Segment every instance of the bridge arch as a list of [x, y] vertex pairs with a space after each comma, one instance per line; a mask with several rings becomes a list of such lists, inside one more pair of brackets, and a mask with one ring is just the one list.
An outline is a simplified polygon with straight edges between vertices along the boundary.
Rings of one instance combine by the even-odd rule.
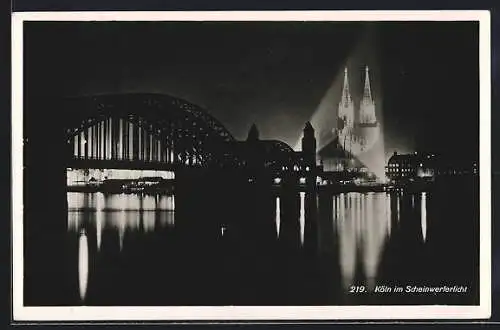
[[229, 156], [225, 146], [234, 139], [224, 126], [202, 108], [183, 100], [160, 94], [123, 94], [121, 95], [106, 95], [65, 99], [62, 106], [69, 112], [66, 128], [66, 141], [74, 159], [127, 161], [169, 164], [173, 166], [195, 166], [203, 167], [223, 164]]

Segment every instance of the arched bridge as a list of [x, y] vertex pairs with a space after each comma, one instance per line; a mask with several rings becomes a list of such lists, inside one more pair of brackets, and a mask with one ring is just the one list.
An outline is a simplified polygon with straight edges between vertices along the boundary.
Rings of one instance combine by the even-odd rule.
[[153, 94], [123, 94], [73, 98], [65, 99], [63, 106], [70, 113], [66, 125], [66, 139], [68, 151], [71, 155], [68, 166], [76, 168], [112, 168], [157, 169], [174, 170], [180, 167], [218, 167], [233, 166], [236, 160], [228, 145], [235, 140], [224, 126], [202, 108], [182, 100], [165, 95]]

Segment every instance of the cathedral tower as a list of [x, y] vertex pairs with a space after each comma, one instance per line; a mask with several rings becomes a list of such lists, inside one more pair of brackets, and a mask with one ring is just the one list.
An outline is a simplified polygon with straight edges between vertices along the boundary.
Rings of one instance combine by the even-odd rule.
[[352, 151], [352, 145], [353, 139], [352, 135], [354, 127], [355, 114], [354, 109], [354, 103], [350, 91], [349, 85], [348, 70], [345, 66], [344, 72], [344, 76], [342, 96], [340, 101], [338, 105], [338, 110], [337, 125], [335, 133], [344, 150]]
[[342, 96], [341, 100], [338, 106], [338, 117], [340, 122], [338, 127], [340, 131], [346, 127], [352, 127], [354, 123], [354, 105], [350, 91], [349, 85], [348, 72], [347, 66], [344, 70], [344, 76]]
[[360, 124], [375, 124], [377, 120], [376, 121], [375, 108], [375, 104], [372, 96], [370, 84], [369, 69], [366, 65], [365, 72], [365, 80], [363, 97], [360, 106]]

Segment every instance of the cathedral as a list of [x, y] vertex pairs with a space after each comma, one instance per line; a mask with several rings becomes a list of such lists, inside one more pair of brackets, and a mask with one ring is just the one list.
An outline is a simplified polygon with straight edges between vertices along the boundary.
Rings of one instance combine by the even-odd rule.
[[358, 168], [364, 166], [358, 161], [357, 156], [368, 151], [373, 147], [380, 135], [380, 130], [379, 123], [376, 116], [375, 103], [372, 93], [369, 68], [366, 65], [365, 69], [363, 94], [359, 102], [356, 103], [351, 93], [347, 66], [344, 70], [344, 73], [341, 97], [338, 106], [336, 125], [333, 129], [334, 140], [324, 148], [318, 152], [325, 171], [342, 171], [352, 168]]

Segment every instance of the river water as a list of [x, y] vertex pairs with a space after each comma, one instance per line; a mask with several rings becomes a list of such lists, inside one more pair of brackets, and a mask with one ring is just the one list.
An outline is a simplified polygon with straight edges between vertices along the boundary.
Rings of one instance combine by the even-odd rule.
[[[69, 263], [66, 274], [74, 292], [72, 304], [79, 305], [333, 305], [366, 304], [478, 304], [478, 221], [477, 202], [470, 193], [455, 189], [436, 189], [428, 192], [414, 193], [373, 193], [313, 194], [301, 192], [290, 196], [270, 195], [260, 202], [260, 210], [230, 208], [221, 221], [212, 226], [185, 225], [191, 220], [176, 208], [181, 202], [175, 196], [68, 192], [68, 247]], [[394, 287], [446, 286], [467, 288], [465, 292], [451, 292], [435, 294], [410, 292], [394, 293]], [[218, 214], [217, 205], [206, 210], [193, 205], [190, 215], [196, 214], [200, 223], [208, 223]]]

